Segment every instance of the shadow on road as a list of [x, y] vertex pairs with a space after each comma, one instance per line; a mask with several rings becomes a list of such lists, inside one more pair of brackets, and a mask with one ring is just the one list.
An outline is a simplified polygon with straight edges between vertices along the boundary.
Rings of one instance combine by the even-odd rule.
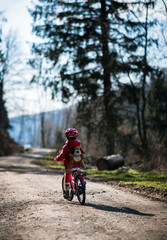
[[45, 168], [34, 167], [24, 166], [20, 166], [18, 165], [16, 166], [0, 165], [0, 172], [14, 172], [20, 174], [30, 174], [28, 173], [35, 174], [50, 175], [54, 175], [61, 174], [61, 172], [57, 172], [53, 170]]
[[136, 215], [141, 216], [147, 216], [151, 217], [155, 215], [153, 214], [144, 213], [137, 211], [137, 210], [126, 207], [120, 208], [110, 206], [97, 204], [87, 203], [86, 202], [85, 206], [94, 208], [100, 210], [111, 212], [118, 212], [123, 213]]

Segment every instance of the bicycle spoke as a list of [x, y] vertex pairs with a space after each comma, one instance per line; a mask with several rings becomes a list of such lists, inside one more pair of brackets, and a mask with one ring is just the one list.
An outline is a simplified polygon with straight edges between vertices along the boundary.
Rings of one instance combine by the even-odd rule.
[[78, 200], [82, 206], [85, 202], [86, 197], [85, 188], [85, 183], [84, 185], [80, 176], [77, 176], [76, 181], [76, 191]]

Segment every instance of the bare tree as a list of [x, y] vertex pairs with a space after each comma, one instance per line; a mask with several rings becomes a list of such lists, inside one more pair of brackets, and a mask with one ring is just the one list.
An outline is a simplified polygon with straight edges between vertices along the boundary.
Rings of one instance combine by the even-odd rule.
[[[19, 87], [21, 82], [24, 82], [23, 76], [23, 69], [25, 69], [23, 66], [23, 61], [21, 57], [22, 54], [21, 54], [19, 42], [17, 36], [15, 32], [9, 31], [7, 35], [5, 37], [2, 33], [1, 37], [1, 41], [2, 40], [0, 44], [1, 49], [0, 56], [1, 54], [0, 67], [1, 72], [0, 79], [1, 98], [4, 102], [5, 97], [6, 98], [8, 102], [8, 97], [10, 92], [14, 91], [14, 89]], [[13, 97], [12, 102], [15, 102], [15, 99]]]

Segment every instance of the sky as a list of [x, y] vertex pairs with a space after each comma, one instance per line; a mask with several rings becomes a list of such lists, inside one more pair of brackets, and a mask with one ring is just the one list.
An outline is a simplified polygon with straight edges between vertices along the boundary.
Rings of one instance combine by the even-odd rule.
[[[11, 83], [6, 83], [5, 90], [5, 96], [7, 111], [8, 109], [9, 118], [19, 115], [26, 114], [31, 114], [38, 113], [44, 111], [49, 111], [62, 108], [64, 106], [60, 101], [56, 100], [51, 100], [51, 94], [49, 91], [45, 92], [43, 88], [36, 85], [30, 85], [29, 82], [32, 76], [32, 69], [28, 68], [23, 71], [22, 76], [23, 81], [18, 84], [14, 84], [11, 87]], [[10, 30], [15, 31], [18, 38], [21, 54], [23, 58], [23, 62], [29, 61], [28, 60], [31, 55], [30, 52], [31, 44], [36, 38], [31, 31], [31, 27], [32, 19], [27, 9], [31, 4], [31, 0], [0, 0], [0, 11], [4, 11], [4, 15], [8, 22], [3, 23], [3, 31], [6, 35]]]

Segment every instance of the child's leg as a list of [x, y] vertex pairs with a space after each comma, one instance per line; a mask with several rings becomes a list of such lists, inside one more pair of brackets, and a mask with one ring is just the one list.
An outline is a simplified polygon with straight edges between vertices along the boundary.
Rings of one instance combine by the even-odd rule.
[[70, 180], [72, 176], [71, 177], [71, 173], [66, 172], [65, 175], [65, 189], [64, 198], [67, 198], [68, 200], [69, 196], [69, 192]]
[[71, 172], [69, 173], [70, 172], [66, 172], [65, 175], [65, 186], [69, 186], [67, 187], [69, 188], [71, 177]]
[[64, 162], [65, 168], [65, 177], [64, 175], [65, 179], [65, 192], [64, 197], [67, 198], [69, 197], [69, 189], [70, 183], [71, 177], [72, 179], [71, 173], [68, 168], [68, 162]]
[[70, 184], [71, 176], [71, 171], [69, 171], [68, 166], [68, 162], [64, 162], [65, 168], [65, 185], [69, 186], [68, 185]]

